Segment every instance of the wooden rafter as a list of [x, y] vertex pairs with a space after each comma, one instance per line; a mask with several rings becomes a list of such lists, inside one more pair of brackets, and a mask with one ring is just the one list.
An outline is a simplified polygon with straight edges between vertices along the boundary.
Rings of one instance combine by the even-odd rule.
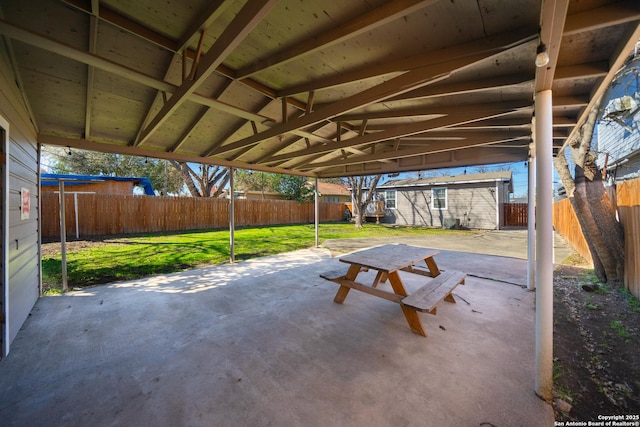
[[[92, 55], [84, 51], [80, 50], [12, 24], [0, 19], [0, 33], [14, 39], [49, 51], [70, 59], [83, 63], [154, 89], [168, 93], [174, 93], [179, 87], [171, 83], [151, 76], [101, 57], [97, 55]], [[188, 96], [188, 100], [249, 120], [255, 120], [261, 122], [274, 119], [264, 116], [260, 116], [227, 103], [222, 102], [204, 95], [194, 92]]]
[[[93, 108], [94, 88], [95, 70], [93, 66], [89, 65], [87, 68], [86, 104], [85, 111], [85, 121], [84, 138], [90, 138], [91, 132], [91, 119]], [[92, 9], [94, 13], [90, 16], [89, 41], [88, 50], [90, 54], [95, 54], [96, 52], [98, 33], [98, 19], [96, 15], [98, 9], [97, 0], [93, 0], [92, 3]]]
[[551, 6], [545, 8], [541, 17], [541, 27], [539, 36], [540, 38], [539, 43], [545, 44], [549, 55], [549, 63], [545, 66], [536, 68], [535, 87], [535, 93], [545, 90], [549, 90], [552, 88], [554, 75], [558, 60], [563, 28], [565, 23], [569, 2], [569, 0], [555, 0], [549, 3]]
[[386, 24], [406, 15], [426, 7], [438, 0], [396, 0], [387, 3], [373, 10], [358, 16], [347, 22], [341, 23], [333, 29], [311, 37], [295, 46], [287, 47], [279, 52], [271, 55], [267, 58], [255, 62], [237, 71], [236, 78], [241, 79], [273, 66], [282, 64], [301, 57], [313, 54], [323, 48], [329, 47]]
[[463, 69], [473, 64], [486, 59], [501, 51], [491, 51], [490, 53], [478, 54], [439, 63], [410, 71], [364, 91], [335, 103], [326, 105], [310, 114], [298, 118], [274, 127], [257, 135], [245, 138], [234, 143], [226, 145], [215, 151], [214, 154], [219, 154], [241, 148], [247, 145], [254, 145], [279, 134], [286, 133], [332, 118], [347, 112], [375, 102], [381, 101], [405, 92], [442, 80], [455, 71]]
[[[442, 141], [439, 143], [433, 143], [426, 147], [417, 147], [404, 149], [395, 151], [391, 150], [382, 152], [357, 156], [352, 156], [339, 160], [332, 160], [325, 162], [309, 163], [299, 170], [311, 170], [316, 168], [341, 166], [364, 163], [376, 162], [386, 159], [397, 159], [405, 157], [413, 157], [419, 155], [430, 154], [467, 148], [500, 143], [517, 141], [519, 139], [509, 138], [501, 139], [483, 138], [478, 136], [456, 141]], [[523, 149], [528, 149], [528, 144], [522, 144]]]
[[195, 19], [183, 34], [177, 44], [177, 52], [182, 52], [188, 50], [189, 45], [194, 41], [198, 33], [208, 28], [233, 2], [232, 0], [211, 0], [207, 2], [206, 9], [197, 15]]
[[492, 118], [504, 116], [524, 108], [530, 108], [530, 102], [520, 102], [509, 105], [501, 104], [492, 109], [490, 105], [486, 105], [483, 111], [479, 109], [474, 105], [467, 110], [461, 106], [456, 113], [446, 116], [430, 120], [407, 124], [397, 125], [383, 132], [370, 133], [362, 136], [349, 139], [341, 142], [328, 145], [320, 145], [306, 149], [271, 157], [268, 162], [274, 161], [287, 160], [292, 158], [314, 154], [325, 153], [353, 146], [354, 147], [380, 141], [390, 140], [424, 132], [431, 130], [440, 129], [471, 122]]
[[505, 89], [509, 87], [532, 83], [535, 77], [533, 73], [520, 73], [490, 78], [482, 79], [476, 78], [464, 81], [453, 83], [447, 83], [445, 82], [429, 86], [400, 95], [389, 99], [389, 101], [398, 101], [403, 100], [425, 98], [449, 96], [465, 94], [478, 93], [488, 91]]
[[276, 4], [278, 0], [255, 0], [246, 4], [216, 41], [202, 58], [199, 71], [194, 79], [185, 81], [181, 85], [143, 131], [138, 144], [143, 144], [180, 106], [209, 76], [234, 48], [239, 44]]
[[574, 35], [581, 32], [594, 30], [607, 27], [634, 21], [640, 19], [640, 3], [636, 0], [628, 0], [620, 2], [606, 5], [567, 16], [563, 31], [564, 36]]
[[[109, 8], [101, 4], [99, 8], [100, 12], [100, 19], [111, 24], [147, 41], [174, 53], [178, 53], [182, 52], [185, 58], [193, 59], [195, 56], [195, 52], [187, 47], [191, 39], [187, 39], [183, 34], [182, 40], [174, 40], [148, 28]], [[195, 33], [191, 36], [194, 37], [199, 29], [206, 24], [212, 22], [223, 12], [226, 7], [234, 3], [235, 0], [225, 0], [219, 10], [213, 6], [219, 3], [211, 3], [211, 9], [216, 9], [207, 16], [210, 18], [202, 21], [196, 21], [191, 27]], [[250, 78], [245, 78], [238, 81], [272, 99], [279, 97], [275, 90]], [[216, 68], [216, 72], [230, 79], [236, 79], [236, 71], [222, 64]], [[91, 13], [83, 0], [61, 0], [65, 3], [87, 13]], [[303, 111], [306, 106], [293, 98], [289, 98], [289, 104]]]
[[429, 66], [436, 66], [443, 62], [471, 56], [481, 55], [490, 56], [498, 52], [502, 52], [521, 45], [536, 38], [533, 29], [501, 34], [483, 39], [432, 51], [427, 54], [423, 53], [401, 60], [385, 62], [376, 66], [369, 66], [329, 77], [324, 79], [318, 79], [311, 82], [289, 87], [278, 92], [278, 96], [288, 96], [304, 92], [315, 91], [356, 81], [398, 72], [403, 72]]

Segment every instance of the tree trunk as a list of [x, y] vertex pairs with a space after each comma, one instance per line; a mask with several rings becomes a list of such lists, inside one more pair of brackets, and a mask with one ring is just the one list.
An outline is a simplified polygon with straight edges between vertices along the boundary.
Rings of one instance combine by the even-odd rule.
[[361, 209], [354, 206], [354, 223], [356, 228], [362, 228], [363, 224], [363, 215], [360, 213]]
[[576, 165], [575, 191], [571, 201], [579, 221], [593, 259], [595, 274], [602, 283], [610, 283], [623, 280], [624, 268], [624, 236], [621, 224], [617, 221], [614, 208], [605, 190], [599, 173], [595, 173], [593, 182], [585, 176], [582, 168]]
[[556, 159], [555, 165], [575, 212], [593, 260], [595, 273], [599, 280], [604, 283], [609, 283], [623, 280], [624, 270], [624, 236], [621, 224], [617, 221], [615, 209], [606, 192], [602, 180], [602, 175], [595, 164], [595, 157], [591, 151], [591, 142], [594, 128], [598, 114], [600, 100], [590, 112], [586, 121], [581, 127], [578, 138], [569, 142], [572, 157], [575, 163], [575, 178], [571, 177], [565, 151], [561, 150]]

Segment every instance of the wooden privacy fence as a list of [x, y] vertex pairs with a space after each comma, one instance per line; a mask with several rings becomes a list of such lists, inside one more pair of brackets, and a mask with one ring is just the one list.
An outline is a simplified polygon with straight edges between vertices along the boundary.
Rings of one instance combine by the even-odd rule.
[[[229, 200], [223, 199], [180, 197], [163, 197], [101, 194], [79, 194], [65, 193], [65, 217], [68, 238], [76, 237], [76, 226], [80, 237], [104, 235], [146, 233], [229, 228]], [[279, 200], [247, 200], [241, 199], [235, 201], [235, 226], [251, 226], [310, 223], [314, 222], [314, 204]], [[41, 192], [42, 216], [42, 238], [60, 238], [59, 193]], [[320, 204], [319, 221], [333, 221], [342, 220], [344, 213], [344, 203], [321, 203]]]
[[504, 203], [503, 208], [505, 226], [527, 227], [528, 223], [528, 203]]
[[[640, 298], [640, 179], [635, 179], [621, 184], [617, 186], [614, 200], [616, 201], [619, 218], [624, 230], [625, 240], [625, 275], [624, 279], [625, 285], [636, 297]], [[554, 227], [576, 250], [583, 257], [592, 263], [590, 253], [569, 199], [565, 199], [554, 203], [553, 221]]]

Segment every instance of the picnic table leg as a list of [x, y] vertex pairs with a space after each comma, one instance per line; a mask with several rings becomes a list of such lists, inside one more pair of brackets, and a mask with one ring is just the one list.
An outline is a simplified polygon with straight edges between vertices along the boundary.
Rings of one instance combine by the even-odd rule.
[[[334, 303], [342, 304], [346, 298], [351, 288], [341, 285], [338, 290], [334, 298]], [[360, 271], [360, 266], [358, 265], [352, 264], [349, 269], [346, 275], [345, 274], [345, 279], [354, 281]]]
[[433, 278], [440, 274], [440, 271], [433, 257], [428, 257], [425, 261], [430, 272]]
[[[426, 337], [427, 335], [423, 327], [417, 311], [401, 304], [401, 307], [406, 320], [409, 325], [412, 332], [419, 335]], [[389, 281], [395, 293], [402, 296], [407, 296], [407, 293], [397, 271], [388, 274]]]

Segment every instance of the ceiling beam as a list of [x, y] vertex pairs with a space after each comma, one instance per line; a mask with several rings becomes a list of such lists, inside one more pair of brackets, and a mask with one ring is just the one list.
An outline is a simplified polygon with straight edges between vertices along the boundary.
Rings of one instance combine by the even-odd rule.
[[545, 45], [549, 56], [549, 60], [548, 64], [542, 67], [536, 67], [535, 86], [535, 93], [552, 89], [555, 70], [557, 65], [566, 17], [568, 8], [569, 0], [543, 0], [542, 15], [540, 18], [540, 26], [539, 43]]
[[263, 19], [277, 3], [277, 0], [253, 0], [245, 5], [202, 58], [193, 79], [184, 81], [181, 85], [146, 127], [136, 145], [144, 144], [150, 137], [180, 106], [209, 76], [244, 39]]
[[418, 99], [475, 93], [505, 89], [509, 87], [532, 83], [535, 77], [533, 73], [519, 73], [491, 78], [481, 79], [474, 79], [452, 83], [441, 83], [432, 85], [391, 98], [387, 101], [396, 101], [412, 99]]
[[279, 125], [260, 133], [220, 147], [214, 154], [220, 154], [250, 145], [255, 145], [263, 141], [283, 133], [287, 133], [337, 116], [344, 113], [391, 97], [446, 78], [454, 71], [461, 70], [488, 58], [502, 51], [493, 51], [444, 62], [410, 71], [352, 96], [330, 104], [326, 104], [309, 114]]
[[456, 113], [439, 118], [406, 124], [397, 125], [385, 131], [367, 134], [342, 141], [343, 142], [316, 146], [309, 148], [276, 156], [270, 158], [268, 162], [283, 160], [288, 160], [292, 158], [314, 154], [325, 153], [353, 146], [357, 146], [382, 141], [391, 140], [432, 130], [440, 129], [490, 118], [494, 118], [504, 116], [524, 108], [531, 108], [530, 102], [511, 103], [508, 107], [504, 102], [496, 109], [492, 110], [488, 104], [484, 110], [479, 110], [476, 106], [472, 106], [467, 109], [463, 107], [459, 107]]
[[356, 17], [348, 22], [338, 23], [335, 28], [315, 35], [294, 46], [289, 46], [280, 51], [240, 69], [236, 72], [236, 78], [241, 79], [276, 65], [280, 65], [298, 58], [310, 55], [324, 48], [329, 47], [377, 28], [390, 22], [424, 8], [438, 0], [395, 0], [387, 3], [377, 8]]
[[317, 169], [313, 171], [314, 175], [323, 178], [369, 175], [426, 170], [497, 163], [508, 163], [526, 161], [528, 155], [527, 151], [520, 148], [500, 148], [491, 145], [474, 147], [455, 151], [450, 151], [442, 153], [436, 153], [403, 158], [391, 164], [375, 163], [368, 163], [360, 165], [349, 165], [321, 170]]
[[[85, 121], [84, 138], [89, 139], [91, 134], [91, 118], [93, 107], [95, 70], [93, 66], [89, 65], [87, 69], [86, 98]], [[89, 38], [88, 49], [89, 53], [94, 54], [96, 53], [98, 33], [98, 19], [95, 15], [91, 15], [89, 21]], [[97, 0], [92, 1], [92, 8], [94, 11], [98, 9]]]
[[68, 138], [40, 133], [37, 137], [37, 141], [41, 144], [58, 146], [109, 153], [125, 154], [128, 155], [153, 158], [214, 165], [226, 167], [230, 167], [282, 174], [305, 176], [315, 176], [312, 174], [261, 165], [256, 165], [219, 159], [203, 158], [199, 156], [161, 151], [140, 147], [136, 147], [97, 142], [84, 139]]
[[[134, 35], [169, 51], [175, 53], [179, 53], [182, 48], [186, 56], [191, 59], [195, 58], [196, 53], [192, 50], [185, 46], [185, 36], [180, 40], [174, 40], [154, 31], [103, 5], [100, 5], [99, 10], [100, 19], [126, 31]], [[277, 98], [276, 91], [252, 79], [247, 78], [240, 81], [243, 84], [255, 90], [272, 99]], [[83, 0], [62, 0], [63, 2], [84, 12], [91, 13], [90, 9]], [[221, 63], [216, 69], [219, 74], [233, 80], [236, 78], [235, 71]], [[305, 106], [296, 99], [290, 98], [288, 101], [290, 105], [294, 106], [299, 109], [304, 110]], [[233, 4], [233, 0], [227, 0]], [[226, 4], [221, 7], [226, 7]]]
[[[463, 140], [434, 142], [424, 146], [405, 149], [392, 152], [388, 151], [371, 154], [355, 156], [351, 156], [345, 159], [324, 162], [310, 163], [299, 169], [307, 171], [322, 167], [326, 167], [343, 166], [362, 163], [377, 162], [384, 160], [393, 159], [393, 160], [408, 157], [413, 157], [419, 155], [429, 154], [487, 145], [491, 145], [506, 142], [511, 142], [519, 140], [511, 138], [499, 139], [477, 137], [471, 137]], [[522, 147], [528, 150], [528, 143], [523, 143]]]
[[567, 138], [561, 148], [562, 151], [569, 142], [575, 139], [580, 128], [586, 120], [589, 113], [596, 106], [616, 75], [632, 52], [640, 37], [640, 21], [636, 21], [628, 30], [621, 39], [617, 47], [612, 53], [609, 59], [610, 69], [607, 75], [603, 78], [593, 87], [590, 99], [587, 104], [578, 117], [576, 125], [567, 136]]
[[200, 12], [196, 17], [196, 18], [182, 35], [180, 39], [177, 43], [177, 48], [176, 52], [180, 53], [186, 50], [200, 32], [206, 30], [233, 2], [233, 0], [209, 0], [207, 3], [206, 9]]
[[564, 36], [568, 36], [587, 31], [591, 31], [612, 26], [635, 21], [640, 19], [640, 3], [636, 0], [629, 0], [620, 2], [609, 4], [567, 16], [564, 28]]
[[[492, 143], [510, 141], [526, 140], [527, 142], [531, 140], [531, 135], [530, 131], [524, 130], [519, 130], [511, 132], [492, 132], [492, 131], [476, 133], [460, 132], [451, 131], [451, 127], [440, 131], [430, 131], [392, 140], [382, 141], [379, 145], [371, 144], [374, 148], [371, 153], [361, 153], [378, 156], [383, 155], [395, 159], [403, 157], [389, 154], [397, 151], [410, 152], [405, 150], [430, 150], [435, 146], [442, 148], [450, 142], [452, 149], [464, 148], [466, 145], [473, 145], [472, 141], [478, 141]], [[292, 163], [288, 160], [277, 164], [281, 166], [286, 163], [288, 167], [300, 169], [304, 166], [311, 164], [317, 160], [329, 156], [325, 153], [310, 158], [307, 156], [302, 160]], [[334, 160], [324, 160], [329, 163], [343, 157], [336, 156], [334, 151]], [[372, 160], [379, 161], [383, 161], [382, 158], [376, 157]], [[354, 159], [354, 157], [348, 157], [349, 161]], [[461, 146], [457, 143], [463, 143]]]
[[579, 64], [557, 67], [555, 72], [554, 81], [571, 80], [589, 78], [599, 78], [605, 76], [609, 69], [607, 61], [598, 61], [600, 62], [595, 62], [583, 64]]
[[[450, 106], [423, 106], [411, 108], [391, 110], [384, 110], [372, 112], [357, 113], [337, 116], [335, 120], [346, 121], [354, 121], [411, 117], [426, 116], [433, 116], [450, 115], [462, 110], [468, 112], [476, 112], [480, 113], [496, 111], [502, 111], [506, 108], [501, 107], [501, 103], [489, 103], [485, 104], [462, 105]], [[503, 103], [509, 108], [517, 100]], [[517, 103], [517, 105], [528, 102], [527, 99]], [[370, 130], [374, 128], [369, 127]]]
[[370, 78], [398, 72], [403, 72], [423, 67], [470, 56], [481, 54], [488, 56], [514, 48], [534, 39], [537, 31], [531, 30], [518, 31], [506, 33], [440, 49], [429, 52], [424, 52], [405, 59], [384, 62], [376, 66], [369, 66], [359, 69], [297, 85], [278, 91], [278, 97], [289, 96], [304, 92], [315, 91]]

